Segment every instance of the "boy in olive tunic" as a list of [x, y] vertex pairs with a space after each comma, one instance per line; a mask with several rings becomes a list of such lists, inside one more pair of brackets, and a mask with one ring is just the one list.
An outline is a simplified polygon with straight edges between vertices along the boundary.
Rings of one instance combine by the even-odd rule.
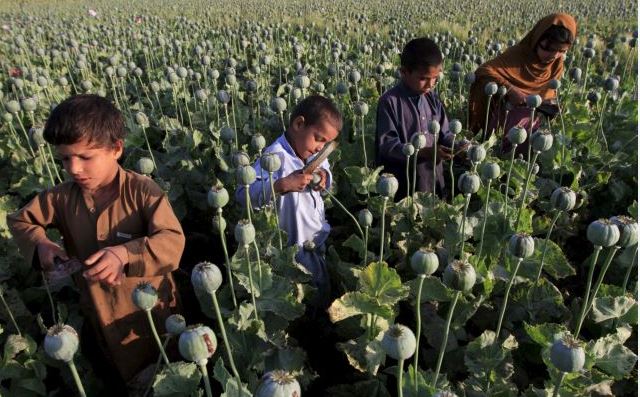
[[[36, 266], [46, 271], [51, 270], [56, 257], [62, 260], [73, 258], [83, 263], [83, 269], [73, 277], [80, 291], [80, 305], [84, 315], [90, 319], [100, 345], [125, 382], [157, 359], [158, 352], [144, 312], [135, 307], [131, 298], [132, 292], [140, 281], [150, 282], [158, 291], [158, 304], [152, 311], [156, 324], [162, 324], [178, 304], [178, 294], [170, 272], [178, 268], [185, 241], [182, 229], [163, 191], [152, 179], [121, 168], [117, 162], [123, 151], [125, 132], [122, 115], [108, 100], [95, 95], [79, 95], [67, 99], [53, 110], [45, 126], [44, 137], [53, 146], [71, 180], [41, 192], [25, 206], [8, 217], [8, 225], [23, 255]], [[57, 228], [63, 237], [64, 248], [49, 240], [44, 231], [48, 228]]]

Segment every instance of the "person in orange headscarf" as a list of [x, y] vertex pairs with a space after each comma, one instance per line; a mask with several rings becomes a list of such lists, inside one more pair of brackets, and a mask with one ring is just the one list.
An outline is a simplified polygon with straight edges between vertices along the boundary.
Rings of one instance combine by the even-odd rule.
[[[493, 94], [489, 108], [488, 134], [482, 134], [486, 137], [500, 128], [506, 131], [516, 125], [524, 127], [528, 130], [531, 122], [531, 111], [526, 107], [525, 102], [528, 95], [539, 95], [548, 109], [547, 113], [553, 113], [553, 107], [555, 103], [556, 91], [549, 86], [550, 81], [561, 78], [564, 68], [564, 56], [576, 38], [577, 26], [573, 16], [563, 13], [550, 14], [538, 21], [531, 31], [516, 45], [511, 47], [495, 58], [481, 65], [475, 72], [475, 81], [471, 87], [469, 105], [469, 129], [475, 133], [485, 129], [488, 96], [484, 91], [487, 83], [492, 82], [505, 87], [508, 91], [503, 99]], [[534, 120], [534, 130], [540, 123], [539, 110]], [[510, 145], [507, 140], [503, 145], [503, 151], [510, 151]], [[525, 151], [529, 143], [526, 142], [517, 149]]]

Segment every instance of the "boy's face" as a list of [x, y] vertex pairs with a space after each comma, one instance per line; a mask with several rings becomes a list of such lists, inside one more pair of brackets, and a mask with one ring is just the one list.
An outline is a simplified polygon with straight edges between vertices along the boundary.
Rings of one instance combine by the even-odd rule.
[[402, 81], [411, 90], [416, 93], [425, 94], [432, 90], [435, 86], [440, 73], [442, 70], [442, 65], [436, 66], [420, 67], [410, 70], [404, 67], [400, 68]]
[[303, 115], [295, 118], [291, 126], [291, 144], [298, 157], [305, 161], [310, 157], [321, 150], [327, 142], [336, 139], [339, 133], [335, 121], [330, 118], [323, 118], [313, 125], [306, 125]]
[[84, 140], [72, 144], [68, 145], [59, 145], [55, 147], [57, 156], [62, 162], [64, 167], [67, 172], [79, 186], [83, 192], [89, 193], [93, 193], [102, 188], [109, 185], [114, 179], [118, 170], [118, 165], [117, 161], [122, 154], [123, 150], [123, 141], [119, 139], [113, 147], [97, 147]]

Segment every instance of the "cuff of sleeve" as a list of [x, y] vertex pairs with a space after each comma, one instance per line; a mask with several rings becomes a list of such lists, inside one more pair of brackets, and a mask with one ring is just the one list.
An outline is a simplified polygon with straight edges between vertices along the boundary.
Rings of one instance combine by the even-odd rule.
[[144, 259], [143, 255], [144, 249], [144, 244], [145, 238], [141, 238], [122, 244], [126, 247], [128, 255], [128, 271], [126, 272], [127, 276], [132, 277], [143, 277], [145, 268], [144, 265]]

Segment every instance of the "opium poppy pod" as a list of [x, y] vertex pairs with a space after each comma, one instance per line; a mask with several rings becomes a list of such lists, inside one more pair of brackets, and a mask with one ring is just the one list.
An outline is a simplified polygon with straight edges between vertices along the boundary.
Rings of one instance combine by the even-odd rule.
[[493, 162], [483, 163], [480, 169], [480, 172], [482, 179], [487, 180], [493, 180], [498, 178], [500, 174], [500, 166], [496, 163]]
[[532, 255], [534, 251], [535, 247], [534, 240], [530, 235], [523, 233], [519, 233], [512, 235], [509, 241], [509, 250], [511, 254], [515, 257], [520, 258], [526, 258]]
[[402, 148], [402, 151], [405, 156], [412, 156], [415, 152], [415, 147], [410, 143], [405, 143]]
[[270, 106], [273, 111], [277, 113], [283, 113], [287, 108], [287, 104], [286, 100], [280, 97], [276, 97], [271, 100]]
[[553, 135], [550, 130], [543, 129], [539, 129], [533, 133], [531, 139], [531, 145], [533, 150], [539, 152], [544, 152], [550, 149], [553, 145]]
[[561, 83], [560, 80], [556, 79], [553, 79], [549, 81], [549, 88], [555, 90], [559, 89], [561, 87]]
[[393, 324], [384, 334], [381, 343], [383, 349], [387, 355], [396, 360], [405, 360], [411, 357], [415, 353], [416, 345], [416, 337], [411, 329], [401, 324]]
[[186, 328], [186, 320], [182, 315], [178, 314], [171, 314], [165, 321], [165, 329], [169, 334], [174, 335], [178, 335], [183, 332]]
[[367, 103], [360, 101], [361, 102], [356, 102], [354, 105], [354, 113], [358, 116], [365, 116], [367, 115], [369, 111], [369, 107]]
[[231, 127], [229, 126], [225, 126], [221, 128], [220, 132], [220, 136], [223, 141], [228, 143], [234, 141], [236, 136], [235, 130]]
[[135, 118], [136, 124], [140, 126], [145, 128], [149, 127], [149, 122], [148, 118], [145, 113], [141, 112], [137, 112], [135, 115]]
[[434, 273], [438, 269], [439, 263], [439, 259], [436, 253], [431, 250], [421, 248], [413, 254], [410, 261], [411, 267], [416, 274], [421, 275], [430, 275]]
[[261, 157], [260, 162], [262, 168], [268, 172], [274, 172], [278, 171], [281, 167], [281, 162], [280, 158], [277, 154], [273, 153], [267, 153]]
[[256, 173], [253, 167], [249, 165], [239, 167], [236, 172], [237, 182], [240, 185], [251, 185], [256, 179]]
[[453, 120], [451, 120], [449, 124], [449, 131], [453, 134], [455, 135], [460, 133], [462, 130], [462, 124], [459, 120], [455, 119]]
[[180, 353], [184, 359], [194, 362], [200, 365], [204, 365], [209, 358], [214, 354], [217, 348], [217, 340], [215, 335], [209, 327], [202, 325], [196, 325], [187, 328], [181, 333], [178, 345]]
[[301, 397], [301, 389], [299, 384], [295, 377], [289, 372], [282, 370], [274, 370], [264, 374], [256, 390], [255, 395], [257, 397]]
[[550, 199], [552, 206], [556, 209], [560, 211], [569, 211], [575, 207], [576, 201], [576, 194], [572, 190], [567, 187], [559, 187], [554, 190], [552, 194]]
[[226, 226], [227, 226], [225, 218], [220, 215], [215, 215], [212, 219], [212, 224], [214, 232], [218, 234], [224, 233], [225, 229], [226, 231]]
[[158, 300], [158, 296], [157, 291], [150, 283], [146, 282], [140, 282], [136, 287], [132, 293], [132, 299], [134, 304], [139, 308], [143, 310], [151, 310], [156, 304]]
[[602, 219], [591, 222], [587, 229], [587, 238], [593, 245], [603, 247], [608, 247], [612, 246], [618, 242], [620, 235], [618, 227], [610, 221], [606, 219]]
[[577, 340], [570, 336], [565, 336], [564, 338], [556, 340], [553, 344], [550, 350], [550, 357], [551, 361], [558, 370], [569, 373], [581, 371], [585, 363], [585, 353], [583, 348], [582, 348]]
[[206, 292], [210, 294], [214, 293], [218, 290], [222, 283], [222, 275], [220, 269], [215, 264], [205, 261], [197, 264], [193, 269], [191, 275], [191, 282], [194, 289], [200, 291]]
[[518, 127], [512, 127], [509, 131], [507, 135], [507, 138], [511, 144], [515, 144], [519, 145], [523, 143], [527, 138], [527, 132], [524, 128], [520, 127], [516, 126]]
[[483, 145], [477, 144], [478, 145], [474, 145], [470, 146], [467, 152], [467, 156], [471, 162], [475, 163], [479, 163], [483, 161], [485, 159], [486, 155], [486, 150]]
[[399, 184], [397, 178], [392, 174], [387, 173], [380, 175], [376, 186], [379, 194], [385, 197], [393, 199], [398, 189]]
[[532, 109], [539, 107], [542, 103], [542, 99], [540, 95], [534, 94], [533, 95], [529, 95], [526, 97], [526, 101], [527, 107], [531, 108]]
[[627, 216], [615, 216], [608, 219], [618, 227], [619, 232], [620, 236], [618, 241], [616, 245], [623, 248], [629, 247], [634, 245], [638, 243], [637, 227], [637, 223], [631, 218]]
[[246, 166], [250, 164], [250, 158], [248, 154], [246, 152], [242, 151], [237, 151], [233, 153], [232, 158], [232, 162], [234, 167], [238, 168], [244, 166]]
[[248, 220], [244, 219], [238, 222], [234, 230], [234, 235], [236, 240], [239, 244], [243, 246], [248, 245], [254, 242], [255, 238], [255, 228]]
[[480, 179], [477, 173], [468, 171], [459, 176], [458, 182], [458, 187], [463, 194], [472, 194], [476, 193], [479, 189], [480, 185]]
[[498, 90], [498, 87], [496, 83], [494, 82], [488, 82], [484, 87], [484, 91], [485, 95], [490, 96], [492, 96], [496, 94]]
[[140, 173], [146, 175], [148, 175], [152, 174], [155, 168], [154, 165], [153, 160], [147, 157], [143, 157], [138, 160], [137, 164], [137, 168]]
[[56, 324], [48, 329], [44, 342], [44, 349], [48, 356], [54, 359], [66, 362], [72, 361], [74, 356], [78, 349], [79, 345], [79, 340], [78, 335], [74, 328], [65, 324]]
[[221, 208], [227, 205], [229, 201], [229, 196], [228, 192], [224, 187], [218, 186], [214, 186], [210, 188], [210, 189], [207, 195], [207, 200], [209, 205], [215, 208]]
[[266, 140], [264, 136], [261, 134], [257, 133], [252, 136], [251, 141], [251, 146], [254, 150], [259, 152], [260, 151], [266, 146]]
[[441, 128], [440, 123], [436, 120], [431, 120], [428, 124], [428, 132], [434, 135], [440, 134], [439, 133]]
[[467, 262], [459, 260], [455, 260], [446, 267], [443, 274], [443, 280], [446, 285], [453, 289], [464, 292], [470, 291], [476, 283], [476, 272], [472, 265]]
[[427, 141], [426, 137], [423, 133], [419, 132], [417, 132], [413, 136], [412, 135], [411, 142], [415, 148], [415, 149], [419, 150], [425, 147], [427, 143]]
[[366, 227], [371, 227], [373, 220], [373, 214], [367, 209], [363, 209], [359, 211], [358, 216], [358, 221], [361, 226]]

